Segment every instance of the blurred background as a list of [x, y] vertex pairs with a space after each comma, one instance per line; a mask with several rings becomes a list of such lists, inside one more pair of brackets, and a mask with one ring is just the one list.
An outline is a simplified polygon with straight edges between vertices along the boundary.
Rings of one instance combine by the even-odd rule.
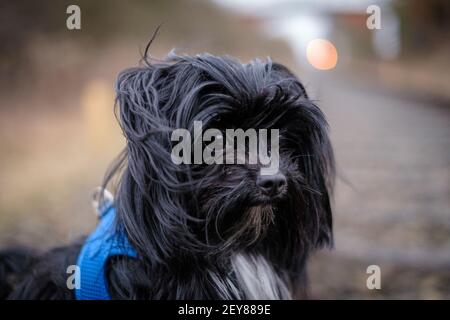
[[[151, 49], [152, 56], [162, 58], [174, 47], [181, 53], [209, 52], [236, 56], [245, 62], [254, 57], [271, 58], [287, 65], [296, 73], [327, 116], [337, 159], [338, 175], [335, 197], [335, 250], [315, 254], [309, 266], [312, 299], [450, 299], [450, 2], [445, 0], [384, 0], [213, 0], [60, 1], [41, 0], [37, 1], [0, 1], [0, 247], [24, 244], [43, 249], [69, 242], [92, 229], [97, 220], [90, 206], [90, 193], [101, 181], [106, 168], [125, 144], [113, 114], [115, 76], [123, 69], [137, 65], [147, 40], [159, 24], [164, 24]], [[81, 30], [67, 30], [67, 6], [75, 4], [81, 8]], [[373, 264], [381, 267], [381, 290], [368, 290], [366, 268]], [[370, 29], [367, 21], [379, 8], [379, 29]]]

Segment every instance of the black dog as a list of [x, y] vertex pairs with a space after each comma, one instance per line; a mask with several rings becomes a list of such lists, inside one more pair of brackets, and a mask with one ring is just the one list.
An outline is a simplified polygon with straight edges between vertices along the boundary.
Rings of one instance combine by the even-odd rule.
[[[114, 177], [120, 177], [116, 195], [117, 224], [122, 227], [140, 258], [117, 256], [110, 259], [106, 268], [109, 289], [112, 299], [288, 299], [303, 296], [306, 286], [306, 262], [312, 250], [332, 245], [332, 216], [330, 201], [334, 176], [333, 152], [327, 133], [327, 123], [321, 111], [308, 97], [300, 81], [283, 65], [269, 61], [255, 60], [246, 65], [232, 58], [203, 54], [192, 57], [170, 54], [166, 61], [151, 63], [145, 58], [145, 65], [125, 71], [119, 75], [117, 83], [117, 109], [120, 123], [128, 144], [106, 179], [106, 183]], [[171, 159], [173, 144], [170, 133], [177, 128], [192, 129], [194, 120], [203, 122], [204, 128], [279, 129], [279, 173], [260, 178], [260, 164], [209, 165], [205, 164], [175, 164]], [[82, 242], [71, 246], [56, 249], [42, 256], [27, 256], [18, 252], [0, 254], [0, 285], [3, 298], [18, 299], [74, 299], [74, 291], [67, 288], [67, 266], [75, 264], [82, 246]]]

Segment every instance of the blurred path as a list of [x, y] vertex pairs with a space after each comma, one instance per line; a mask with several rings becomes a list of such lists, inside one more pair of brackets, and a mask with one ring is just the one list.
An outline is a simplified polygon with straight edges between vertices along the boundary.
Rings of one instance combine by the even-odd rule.
[[[365, 287], [365, 268], [370, 264], [382, 265], [428, 271], [436, 275], [446, 272], [446, 293], [450, 293], [450, 108], [419, 101], [416, 96], [400, 95], [388, 92], [364, 79], [350, 79], [343, 77], [327, 77], [315, 78], [306, 86], [319, 89], [312, 95], [326, 114], [329, 121], [337, 160], [338, 179], [336, 189], [335, 212], [335, 228], [336, 250], [325, 257], [343, 257], [360, 261], [362, 270], [358, 270], [362, 282], [357, 286]], [[340, 268], [347, 268], [342, 262]]]

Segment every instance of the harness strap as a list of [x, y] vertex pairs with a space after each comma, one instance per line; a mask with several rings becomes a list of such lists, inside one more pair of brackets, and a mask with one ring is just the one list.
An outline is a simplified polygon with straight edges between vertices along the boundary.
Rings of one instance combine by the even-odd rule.
[[86, 240], [82, 248], [78, 257], [77, 264], [80, 269], [80, 287], [74, 291], [77, 300], [110, 300], [111, 298], [108, 289], [107, 279], [105, 273], [106, 263], [110, 257], [122, 255], [137, 258], [137, 253], [129, 241], [122, 227], [117, 226], [115, 218], [116, 214], [114, 206], [111, 203], [109, 206], [100, 210], [99, 214], [100, 220], [96, 228]]

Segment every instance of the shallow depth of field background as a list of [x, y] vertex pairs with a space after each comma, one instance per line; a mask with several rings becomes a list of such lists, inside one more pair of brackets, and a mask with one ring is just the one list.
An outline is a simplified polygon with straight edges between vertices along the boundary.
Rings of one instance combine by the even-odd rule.
[[[99, 184], [108, 165], [125, 144], [113, 114], [115, 76], [123, 69], [137, 65], [147, 40], [157, 26], [163, 22], [161, 31], [151, 49], [152, 56], [162, 58], [174, 46], [181, 53], [207, 52], [237, 56], [243, 61], [256, 57], [270, 57], [287, 65], [297, 74], [328, 118], [337, 159], [338, 175], [335, 197], [335, 250], [321, 252], [313, 256], [309, 267], [312, 298], [367, 299], [393, 298], [450, 299], [450, 4], [446, 0], [376, 1], [214, 0], [136, 1], [57, 1], [41, 0], [37, 1], [1, 1], [0, 9], [0, 247], [27, 244], [42, 249], [69, 242], [92, 229], [96, 220], [89, 201], [91, 191]], [[306, 59], [306, 45], [315, 37], [331, 40], [339, 53], [336, 68], [324, 72], [314, 69]], [[66, 27], [66, 9], [69, 4], [79, 4], [82, 15], [82, 30], [69, 31]], [[379, 265], [382, 273], [382, 290], [366, 289], [366, 267], [373, 264]], [[381, 6], [382, 30], [368, 30], [366, 9], [371, 3]]]

